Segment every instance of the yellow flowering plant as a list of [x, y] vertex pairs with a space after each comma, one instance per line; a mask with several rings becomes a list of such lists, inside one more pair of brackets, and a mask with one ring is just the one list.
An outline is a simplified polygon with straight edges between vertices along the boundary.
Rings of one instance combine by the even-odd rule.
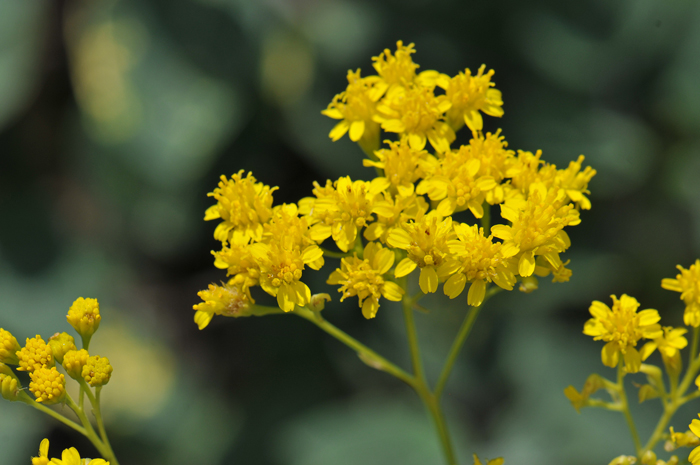
[[[566, 387], [564, 393], [578, 412], [584, 407], [597, 407], [622, 413], [630, 431], [634, 447], [634, 455], [622, 455], [613, 459], [609, 465], [639, 463], [646, 465], [674, 465], [682, 463], [677, 455], [673, 455], [667, 460], [658, 459], [655, 450], [660, 441], [665, 440], [664, 449], [669, 452], [681, 447], [695, 447], [686, 459], [694, 465], [700, 464], [700, 420], [694, 419], [686, 432], [675, 432], [674, 427], [669, 425], [674, 415], [680, 407], [700, 396], [700, 319], [697, 312], [700, 304], [700, 259], [687, 269], [678, 266], [680, 273], [674, 278], [664, 278], [661, 283], [662, 288], [681, 293], [680, 298], [685, 303], [684, 324], [692, 329], [692, 338], [690, 346], [685, 336], [689, 329], [660, 325], [661, 317], [656, 309], [639, 310], [640, 304], [635, 298], [624, 294], [619, 298], [612, 296], [612, 307], [600, 301], [593, 301], [589, 309], [591, 317], [584, 325], [583, 333], [605, 343], [601, 350], [601, 362], [607, 367], [616, 369], [617, 375], [614, 381], [597, 374], [591, 374], [580, 392], [573, 386]], [[657, 398], [662, 406], [662, 413], [655, 427], [646, 442], [642, 441], [631, 412], [625, 382], [627, 375], [642, 373], [647, 381], [643, 384], [635, 383], [640, 403]], [[649, 363], [648, 359], [657, 349], [660, 355], [662, 367]], [[601, 389], [607, 391], [610, 401], [591, 396]], [[684, 370], [682, 351], [687, 348], [689, 352]]]
[[[565, 228], [580, 224], [580, 211], [590, 209], [588, 184], [597, 171], [583, 165], [583, 155], [562, 169], [542, 160], [542, 151], [512, 151], [501, 131], [484, 132], [484, 116], [503, 117], [503, 97], [493, 81], [494, 73], [483, 65], [474, 74], [468, 69], [452, 77], [433, 70], [420, 71], [413, 59], [414, 45], [398, 42], [394, 52], [387, 49], [372, 59], [375, 74], [362, 76], [361, 70], [347, 72], [348, 87], [334, 97], [322, 114], [338, 121], [328, 136], [335, 142], [346, 135], [365, 152], [364, 167], [374, 168], [372, 180], [354, 180], [347, 176], [314, 184], [310, 195], [293, 204], [273, 205], [274, 188], [241, 170], [229, 178], [224, 176], [210, 195], [217, 202], [205, 212], [204, 220], [220, 220], [213, 233], [222, 248], [213, 252], [215, 267], [227, 271], [227, 280], [198, 293], [203, 302], [194, 305], [194, 320], [200, 330], [208, 326], [215, 315], [234, 317], [291, 314], [304, 318], [352, 349], [369, 366], [392, 375], [414, 388], [431, 416], [448, 465], [458, 464], [440, 400], [453, 366], [485, 303], [501, 290], [530, 292], [538, 288], [538, 277], [552, 276], [554, 282], [567, 282], [572, 273], [560, 256], [572, 245]], [[324, 308], [331, 295], [311, 292], [306, 274], [321, 270], [329, 261], [333, 263], [326, 282], [338, 288], [342, 301], [356, 296], [364, 318], [374, 319], [386, 301], [401, 302], [412, 364], [410, 371], [399, 366], [327, 321]], [[467, 291], [468, 309], [437, 379], [428, 381], [418, 341], [414, 310], [426, 310], [420, 302], [425, 295], [438, 292], [441, 286], [443, 294], [452, 300]], [[601, 320], [589, 330], [608, 342], [607, 362], [623, 359], [634, 369], [645, 355], [635, 351], [634, 345], [640, 338], [650, 338], [659, 350], [672, 351], [683, 335], [672, 331], [664, 333], [652, 313], [642, 313], [626, 338], [608, 335], [608, 315], [600, 306]], [[472, 134], [468, 143], [455, 148], [456, 133], [465, 128]], [[277, 299], [276, 307], [255, 303], [261, 291]], [[625, 315], [637, 309], [625, 299]], [[486, 461], [490, 465], [501, 465], [503, 458]], [[474, 454], [474, 464], [482, 464]]]
[[[15, 337], [7, 330], [0, 328], [0, 393], [4, 399], [13, 402], [21, 402], [45, 413], [88, 438], [102, 456], [107, 459], [82, 459], [76, 448], [64, 449], [61, 459], [48, 457], [48, 439], [41, 441], [38, 457], [32, 457], [32, 465], [83, 465], [89, 463], [95, 465], [119, 465], [110, 443], [104, 425], [100, 404], [101, 390], [109, 381], [113, 370], [108, 358], [97, 355], [91, 356], [88, 351], [91, 338], [98, 329], [101, 319], [98, 300], [80, 297], [71, 306], [67, 315], [67, 320], [81, 338], [81, 349], [77, 348], [74, 338], [67, 333], [56, 333], [46, 341], [39, 335], [26, 339], [26, 344], [22, 348]], [[66, 376], [78, 382], [79, 390], [78, 398], [74, 399], [66, 390]], [[54, 409], [49, 406], [67, 407], [77, 416], [78, 422], [71, 416], [66, 416], [62, 408]], [[22, 372], [28, 372], [28, 390], [33, 396], [29, 395], [23, 385]]]

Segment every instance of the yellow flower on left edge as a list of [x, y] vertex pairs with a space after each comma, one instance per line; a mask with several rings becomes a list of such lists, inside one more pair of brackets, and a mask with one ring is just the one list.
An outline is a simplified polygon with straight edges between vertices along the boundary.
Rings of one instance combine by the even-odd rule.
[[660, 317], [657, 310], [647, 309], [637, 312], [639, 304], [635, 298], [623, 294], [619, 299], [612, 294], [613, 305], [612, 309], [600, 301], [594, 301], [589, 310], [593, 317], [585, 323], [583, 334], [593, 336], [594, 340], [602, 340], [606, 342], [601, 354], [603, 364], [609, 367], [616, 367], [622, 354], [626, 370], [631, 373], [638, 372], [643, 359], [650, 355], [651, 351], [645, 351], [642, 355], [635, 347], [641, 338], [655, 339], [663, 336], [662, 327], [658, 324]]

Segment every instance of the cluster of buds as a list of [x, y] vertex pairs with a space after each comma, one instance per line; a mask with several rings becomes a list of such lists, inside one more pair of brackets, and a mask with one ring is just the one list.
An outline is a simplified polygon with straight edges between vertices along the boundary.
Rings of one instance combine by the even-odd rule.
[[[7, 330], [0, 328], [0, 384], [2, 395], [5, 399], [12, 401], [36, 402], [45, 405], [50, 405], [62, 402], [66, 399], [66, 376], [57, 368], [61, 366], [67, 375], [82, 384], [97, 387], [108, 383], [113, 369], [107, 358], [98, 355], [90, 356], [87, 349], [90, 339], [99, 326], [100, 320], [99, 305], [96, 299], [85, 299], [81, 297], [74, 302], [67, 315], [67, 320], [82, 339], [82, 349], [78, 350], [73, 337], [67, 333], [56, 333], [46, 342], [39, 334], [32, 338], [27, 338], [24, 347], [20, 346], [16, 338]], [[34, 397], [34, 401], [23, 391], [21, 381], [11, 366], [16, 366], [16, 372], [28, 372], [30, 380], [28, 387]]]

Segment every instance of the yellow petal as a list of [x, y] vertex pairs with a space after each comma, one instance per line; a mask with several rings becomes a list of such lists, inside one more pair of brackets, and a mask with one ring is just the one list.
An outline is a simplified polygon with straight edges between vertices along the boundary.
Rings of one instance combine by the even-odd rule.
[[332, 130], [330, 131], [329, 136], [334, 142], [338, 140], [348, 131], [349, 127], [349, 123], [345, 120], [343, 120], [336, 124]]
[[375, 317], [379, 307], [378, 303], [375, 299], [371, 298], [367, 298], [364, 302], [362, 306], [362, 314], [366, 319], [370, 319]]
[[624, 355], [625, 367], [628, 373], [637, 373], [641, 366], [641, 358], [639, 352], [633, 347], [628, 347]]
[[443, 287], [444, 294], [448, 296], [451, 299], [453, 299], [460, 295], [463, 291], [466, 283], [466, 276], [462, 273], [458, 273], [451, 276], [445, 283]]
[[480, 131], [483, 127], [483, 120], [480, 113], [475, 110], [464, 113], [464, 120], [469, 129], [473, 131]]
[[382, 296], [388, 300], [393, 301], [400, 301], [402, 298], [403, 293], [404, 295], [404, 290], [397, 284], [391, 281], [386, 281], [383, 285], [381, 291]]
[[213, 317], [213, 313], [206, 312], [200, 311], [196, 311], [194, 317], [194, 321], [198, 326], [199, 330], [204, 329], [209, 324]]
[[326, 239], [331, 236], [332, 230], [331, 226], [320, 223], [317, 223], [310, 228], [309, 232], [311, 239], [318, 243], [322, 242]]
[[654, 351], [657, 347], [656, 343], [652, 341], [650, 341], [645, 344], [640, 351], [640, 356], [642, 361], [646, 360]]
[[407, 257], [402, 260], [396, 267], [395, 272], [395, 277], [398, 278], [405, 276], [411, 273], [417, 266], [417, 265], [414, 261]]
[[661, 287], [665, 289], [677, 292], [683, 292], [683, 288], [681, 286], [679, 281], [675, 279], [668, 278], [664, 278], [661, 283]]
[[442, 200], [437, 207], [437, 211], [440, 215], [445, 216], [450, 216], [455, 211], [457, 204], [454, 198], [447, 197]]
[[306, 264], [311, 263], [323, 257], [323, 252], [317, 245], [312, 245], [304, 249], [301, 255], [302, 261]]
[[215, 219], [220, 218], [220, 206], [217, 202], [217, 204], [210, 206], [205, 212], [204, 220], [207, 221]]
[[381, 248], [383, 249], [377, 251], [375, 256], [373, 268], [378, 271], [379, 274], [383, 274], [387, 272], [393, 265], [395, 260], [395, 256], [394, 252], [388, 249]]
[[408, 138], [410, 147], [414, 150], [418, 151], [423, 150], [426, 144], [426, 136], [423, 134], [410, 133]]
[[403, 249], [407, 249], [409, 247], [412, 240], [411, 236], [404, 230], [400, 228], [395, 228], [388, 234], [387, 242], [390, 246]]
[[40, 457], [48, 457], [49, 440], [45, 438], [41, 441], [39, 451]]
[[603, 348], [601, 354], [602, 363], [606, 366], [614, 368], [616, 367], [619, 361], [619, 350], [617, 344], [613, 342], [608, 342]]
[[651, 325], [657, 323], [661, 319], [659, 315], [657, 310], [653, 309], [646, 309], [639, 312], [639, 321], [640, 325], [645, 326]]
[[427, 294], [429, 293], [433, 293], [437, 290], [438, 284], [438, 277], [435, 269], [431, 266], [425, 266], [421, 271], [419, 278], [419, 285], [423, 293]]
[[322, 114], [331, 118], [336, 119], [343, 119], [344, 117], [342, 113], [336, 108], [329, 108], [321, 111], [321, 115]]
[[468, 305], [475, 307], [481, 305], [485, 296], [485, 291], [486, 287], [484, 281], [480, 279], [474, 281], [470, 287], [468, 294]]
[[700, 420], [696, 419], [694, 419], [689, 426], [689, 428], [696, 436], [700, 437]]
[[535, 263], [534, 252], [535, 251], [531, 250], [524, 253], [521, 257], [519, 261], [519, 266], [518, 268], [520, 276], [524, 277], [528, 277], [532, 275], [535, 268]]
[[357, 142], [361, 138], [364, 133], [365, 129], [365, 120], [359, 120], [357, 121], [353, 121], [350, 126], [349, 133], [349, 137], [353, 142]]
[[[700, 462], [700, 446], [693, 449], [689, 455], [688, 460], [694, 465], [698, 465]], [[700, 430], [700, 424], [698, 429]], [[697, 421], [699, 420], [693, 420], [695, 421], [693, 422]], [[691, 431], [692, 429], [692, 424], [691, 426]]]

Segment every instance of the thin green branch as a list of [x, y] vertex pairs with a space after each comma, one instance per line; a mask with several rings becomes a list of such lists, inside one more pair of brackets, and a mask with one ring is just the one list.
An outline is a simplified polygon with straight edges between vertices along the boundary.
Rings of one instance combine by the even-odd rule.
[[624, 367], [624, 362], [621, 358], [618, 368], [617, 384], [620, 401], [621, 411], [623, 412], [634, 443], [637, 457], [641, 457], [641, 452], [642, 448], [640, 439], [633, 419], [630, 411], [627, 397], [624, 385], [624, 378], [625, 374]]

